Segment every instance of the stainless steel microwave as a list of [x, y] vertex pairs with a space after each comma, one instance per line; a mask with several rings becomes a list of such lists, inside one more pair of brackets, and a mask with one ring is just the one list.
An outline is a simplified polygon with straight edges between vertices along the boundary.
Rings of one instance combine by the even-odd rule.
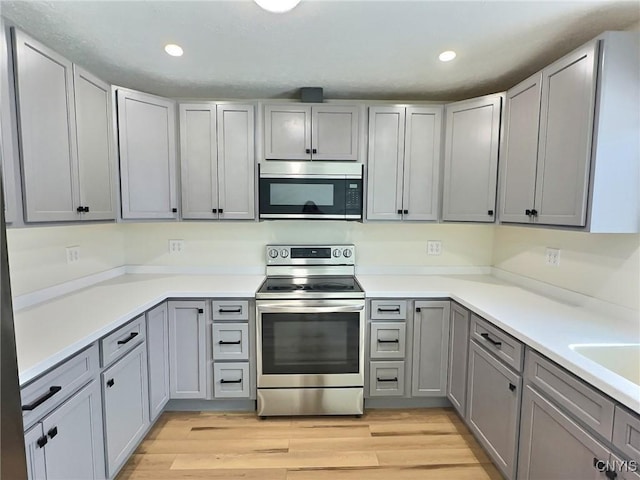
[[363, 165], [358, 163], [302, 162], [273, 161], [262, 163], [259, 167], [259, 218], [264, 219], [324, 219], [361, 220], [363, 207]]

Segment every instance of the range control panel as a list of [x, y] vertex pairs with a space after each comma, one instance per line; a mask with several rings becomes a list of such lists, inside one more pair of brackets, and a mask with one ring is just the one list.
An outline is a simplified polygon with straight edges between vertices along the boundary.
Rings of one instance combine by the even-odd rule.
[[347, 244], [345, 245], [266, 245], [266, 259], [267, 265], [355, 265], [355, 246]]

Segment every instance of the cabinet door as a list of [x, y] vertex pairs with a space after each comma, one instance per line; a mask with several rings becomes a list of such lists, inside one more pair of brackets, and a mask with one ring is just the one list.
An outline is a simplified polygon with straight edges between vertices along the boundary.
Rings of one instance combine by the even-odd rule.
[[596, 55], [598, 43], [594, 41], [545, 68], [542, 73], [542, 97], [539, 144], [539, 153], [535, 202], [538, 213], [537, 222], [544, 224], [579, 226], [585, 226], [592, 140], [597, 67]]
[[395, 107], [381, 106], [379, 107], [370, 107], [369, 112], [368, 188], [367, 201], [367, 220], [401, 220], [403, 177], [404, 145], [405, 129], [405, 107]]
[[446, 131], [444, 169], [443, 220], [456, 221], [493, 222], [495, 210], [499, 137], [501, 106], [501, 95], [491, 95], [446, 106]]
[[358, 132], [359, 122], [359, 106], [341, 106], [321, 105], [312, 107], [312, 160], [320, 160], [357, 161], [359, 138]]
[[163, 98], [127, 90], [117, 90], [118, 114], [118, 126], [122, 205], [122, 216], [126, 219], [171, 219], [177, 217], [177, 206], [175, 181], [176, 173], [175, 130], [175, 106], [173, 102]]
[[107, 475], [110, 479], [124, 463], [142, 438], [149, 424], [149, 408], [146, 344], [143, 343], [102, 373], [102, 384], [104, 403], [104, 423], [106, 444], [107, 466]]
[[534, 209], [534, 199], [538, 150], [538, 138], [542, 76], [538, 73], [522, 82], [508, 91], [506, 95], [503, 152], [501, 156], [501, 203], [500, 221], [507, 222], [528, 223], [532, 217], [525, 212]]
[[254, 105], [242, 105], [226, 104], [217, 106], [218, 171], [219, 191], [219, 213], [221, 219], [255, 219], [255, 195], [254, 191], [255, 173], [254, 123]]
[[78, 480], [105, 479], [104, 446], [100, 384], [97, 380], [92, 382], [73, 396], [61, 406], [42, 420], [43, 433], [49, 438], [45, 448], [46, 472], [46, 480]]
[[27, 478], [30, 480], [42, 480], [46, 479], [45, 453], [44, 449], [46, 445], [44, 442], [48, 442], [48, 437], [43, 435], [42, 423], [38, 423], [25, 433], [25, 448], [27, 472]]
[[26, 221], [66, 221], [79, 220], [78, 206], [78, 173], [72, 63], [14, 28], [15, 62], [19, 126]]
[[460, 415], [466, 419], [466, 397], [467, 375], [467, 367], [469, 336], [470, 312], [464, 308], [452, 302], [451, 307], [451, 316], [449, 346], [449, 353], [447, 391], [447, 396]]
[[[467, 391], [467, 420], [470, 428], [478, 440], [485, 448], [496, 465], [508, 479], [515, 479], [516, 458], [518, 435], [518, 426], [520, 415], [520, 394], [522, 382], [522, 378], [513, 372], [472, 340], [469, 346], [468, 380]], [[556, 478], [552, 476], [547, 478]]]
[[441, 154], [442, 107], [408, 107], [406, 113], [405, 150], [404, 155], [404, 186], [402, 207], [404, 220], [438, 220], [439, 179], [439, 170]]
[[74, 65], [74, 78], [75, 108], [77, 131], [77, 141], [79, 172], [79, 185], [80, 189], [79, 204], [89, 210], [82, 213], [81, 218], [87, 220], [102, 220], [115, 218], [115, 206], [112, 169], [111, 134], [112, 119], [111, 114], [111, 89], [109, 85], [78, 67]]
[[446, 396], [449, 335], [450, 301], [416, 301], [415, 306], [413, 333], [413, 360], [412, 383], [412, 396]]
[[519, 451], [518, 480], [574, 480], [578, 479], [585, 480], [606, 479], [605, 473], [598, 470], [593, 461], [607, 462], [609, 458], [609, 451], [572, 420], [530, 386], [526, 386], [523, 396]]
[[169, 333], [168, 312], [167, 303], [163, 304], [146, 313], [149, 389], [150, 420], [153, 421], [159, 416], [169, 399], [170, 394], [169, 385]]
[[204, 399], [207, 393], [206, 376], [206, 362], [208, 361], [206, 352], [205, 321], [206, 301], [177, 301], [169, 303], [169, 343], [170, 365], [170, 398], [189, 398]]
[[288, 104], [290, 105], [264, 105], [264, 155], [266, 160], [311, 160], [311, 107], [307, 105]]
[[9, 86], [9, 81], [12, 80], [9, 69], [9, 41], [5, 27], [4, 22], [0, 22], [0, 74], [2, 77], [0, 80], [0, 105], [4, 106], [0, 110], [0, 153], [2, 160], [2, 172], [4, 196], [5, 222], [10, 223], [15, 222], [17, 214], [14, 165], [15, 163], [15, 154], [11, 115], [13, 102]]
[[186, 219], [218, 219], [218, 182], [217, 161], [216, 108], [214, 104], [179, 104], [180, 122], [180, 153], [182, 196], [182, 217]]

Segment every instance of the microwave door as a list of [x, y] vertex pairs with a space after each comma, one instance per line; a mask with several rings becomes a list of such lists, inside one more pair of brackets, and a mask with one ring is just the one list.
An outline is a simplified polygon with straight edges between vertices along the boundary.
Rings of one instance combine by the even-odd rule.
[[346, 179], [310, 178], [260, 178], [259, 192], [260, 218], [311, 218], [346, 219]]

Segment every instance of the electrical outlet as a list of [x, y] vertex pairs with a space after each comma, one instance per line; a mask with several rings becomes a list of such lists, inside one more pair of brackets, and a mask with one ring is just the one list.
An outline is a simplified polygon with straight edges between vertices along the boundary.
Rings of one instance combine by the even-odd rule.
[[440, 241], [428, 241], [427, 244], [427, 254], [430, 255], [441, 255], [442, 251], [442, 242]]
[[80, 259], [80, 246], [69, 246], [71, 247], [66, 247], [66, 258], [67, 264], [75, 263], [79, 261]]
[[182, 254], [185, 248], [184, 240], [169, 240], [169, 253], [172, 254]]
[[551, 266], [558, 267], [560, 263], [560, 249], [547, 247], [545, 254], [546, 265]]

